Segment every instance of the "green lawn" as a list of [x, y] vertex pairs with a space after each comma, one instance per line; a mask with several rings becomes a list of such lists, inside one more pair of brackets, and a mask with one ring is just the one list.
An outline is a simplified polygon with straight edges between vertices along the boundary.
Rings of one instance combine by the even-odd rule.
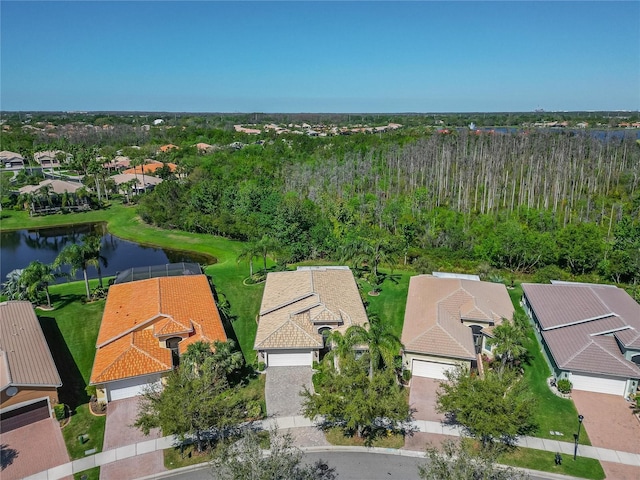
[[[534, 418], [539, 427], [534, 436], [569, 442], [573, 442], [573, 434], [577, 431], [578, 423], [576, 410], [572, 400], [560, 398], [551, 392], [545, 380], [550, 376], [550, 372], [532, 328], [529, 331], [527, 349], [531, 356], [530, 361], [524, 365], [524, 378], [538, 402]], [[518, 284], [515, 289], [508, 290], [516, 310], [523, 311], [519, 303], [522, 296], [522, 287]], [[587, 433], [583, 428], [580, 438], [580, 444], [591, 445]], [[560, 437], [551, 435], [550, 431], [561, 432], [565, 435]]]
[[[51, 311], [36, 310], [41, 325], [61, 377], [63, 385], [59, 390], [59, 400], [69, 406], [71, 410], [70, 422], [62, 431], [69, 454], [72, 459], [84, 458], [84, 451], [94, 448], [98, 451], [102, 451], [105, 423], [105, 417], [95, 417], [89, 411], [89, 397], [84, 389], [88, 384], [95, 353], [95, 346], [105, 301], [101, 300], [87, 304], [83, 303], [85, 296], [84, 281], [50, 286], [52, 302], [55, 309]], [[83, 444], [78, 441], [78, 435], [89, 434], [89, 441]], [[92, 287], [98, 285], [96, 280], [91, 282]]]
[[404, 271], [396, 271], [392, 274], [387, 270], [381, 271], [385, 278], [380, 288], [380, 294], [376, 296], [370, 296], [367, 292], [371, 291], [371, 286], [365, 282], [362, 282], [368, 304], [368, 313], [377, 314], [381, 320], [389, 322], [393, 333], [400, 337], [402, 332], [408, 290], [409, 280], [415, 273]]
[[579, 457], [574, 461], [572, 456], [568, 455], [563, 455], [563, 461], [561, 465], [555, 465], [555, 453], [539, 450], [524, 448], [518, 448], [513, 451], [502, 455], [498, 459], [499, 463], [512, 466], [565, 475], [596, 480], [601, 480], [605, 478], [605, 474], [598, 460], [583, 457]]
[[100, 467], [94, 467], [94, 468], [80, 472], [74, 474], [74, 480], [99, 480], [100, 476]]

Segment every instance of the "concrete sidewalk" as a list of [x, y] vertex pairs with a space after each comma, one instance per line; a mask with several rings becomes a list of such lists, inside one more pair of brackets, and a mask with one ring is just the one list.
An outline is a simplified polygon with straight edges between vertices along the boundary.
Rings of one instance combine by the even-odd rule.
[[[177, 442], [177, 437], [169, 436], [136, 443], [106, 451], [61, 465], [28, 477], [25, 480], [57, 480], [88, 469], [109, 464], [121, 460], [173, 447]], [[613, 450], [583, 445], [578, 445], [578, 456], [596, 459], [600, 461], [622, 464], [640, 468], [640, 454]], [[520, 437], [516, 444], [523, 447], [552, 452], [558, 452], [568, 455], [573, 455], [574, 449], [574, 443], [531, 437]], [[256, 428], [267, 430], [277, 426], [279, 430], [315, 426], [314, 422], [302, 416], [290, 416], [292, 417], [272, 418], [253, 423]], [[419, 420], [412, 422], [418, 432], [431, 433], [455, 437], [461, 436], [461, 427], [451, 426], [436, 422]], [[335, 449], [344, 449], [344, 447], [323, 446], [324, 451]], [[363, 447], [349, 447], [353, 448], [367, 448]]]

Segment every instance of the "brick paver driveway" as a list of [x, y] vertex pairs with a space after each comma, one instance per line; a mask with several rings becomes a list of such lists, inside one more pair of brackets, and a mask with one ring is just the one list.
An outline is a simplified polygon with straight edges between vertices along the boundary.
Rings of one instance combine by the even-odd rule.
[[[414, 415], [414, 419], [441, 422], [446, 418], [443, 414], [438, 414], [435, 409], [436, 397], [436, 392], [439, 386], [440, 380], [421, 377], [412, 377], [410, 388], [409, 402], [410, 408], [415, 409]], [[424, 451], [426, 444], [438, 445], [449, 437], [418, 432], [411, 436], [406, 436], [404, 449]]]
[[[269, 367], [266, 373], [265, 396], [268, 416], [295, 416], [302, 415], [302, 398], [299, 394], [304, 385], [313, 392], [312, 376], [313, 372], [311, 367], [298, 366], [294, 367]], [[328, 445], [324, 433], [313, 427], [305, 427], [295, 429], [285, 430], [281, 433], [290, 433], [294, 439], [294, 443], [298, 446], [319, 446]]]
[[445, 416], [436, 412], [435, 408], [436, 400], [436, 393], [441, 380], [419, 377], [413, 377], [411, 380], [409, 404], [411, 408], [416, 409], [414, 416], [416, 420], [439, 421], [444, 421]]
[[[573, 390], [571, 395], [578, 412], [584, 416], [583, 426], [588, 433], [591, 442], [593, 446], [640, 454], [640, 423], [632, 416], [629, 403], [620, 396]], [[636, 480], [640, 478], [640, 468], [605, 462], [601, 462], [608, 479], [625, 480]]]
[[12, 480], [22, 478], [65, 463], [70, 462], [59, 424], [54, 419], [48, 418], [11, 431], [2, 433], [0, 440], [2, 447], [2, 464], [0, 474], [1, 480]]
[[[151, 431], [149, 436], [145, 436], [140, 430], [132, 426], [136, 418], [138, 406], [138, 397], [114, 401], [108, 404], [103, 451], [125, 446], [135, 443], [162, 437], [161, 432], [157, 429]], [[123, 480], [137, 478], [158, 473], [165, 471], [162, 451], [157, 451], [115, 462], [101, 467], [100, 480]]]

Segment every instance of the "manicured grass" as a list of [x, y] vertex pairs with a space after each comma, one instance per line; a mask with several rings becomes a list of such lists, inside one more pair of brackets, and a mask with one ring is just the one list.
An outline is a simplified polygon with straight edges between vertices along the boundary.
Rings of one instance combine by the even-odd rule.
[[[71, 408], [71, 421], [63, 430], [63, 436], [71, 459], [83, 458], [85, 451], [95, 447], [97, 451], [102, 451], [105, 423], [105, 417], [95, 417], [89, 411], [89, 397], [84, 389], [88, 384], [95, 353], [95, 346], [105, 302], [102, 300], [86, 304], [82, 302], [85, 297], [84, 281], [50, 286], [53, 311], [36, 310], [39, 319], [62, 380], [63, 385], [59, 390], [59, 400]], [[76, 438], [82, 434], [89, 434], [89, 441], [82, 445]], [[92, 287], [97, 286], [98, 280], [91, 282]]]
[[91, 469], [80, 472], [74, 474], [74, 480], [83, 480], [83, 475], [86, 480], [99, 480], [100, 476], [100, 467], [96, 467]]
[[583, 457], [579, 457], [574, 461], [572, 456], [568, 455], [562, 455], [563, 460], [561, 465], [555, 465], [555, 452], [550, 452], [525, 448], [518, 448], [513, 451], [502, 455], [498, 459], [498, 463], [518, 467], [547, 472], [596, 480], [601, 480], [605, 478], [605, 474], [598, 460]]
[[211, 460], [212, 452], [210, 451], [206, 451], [199, 453], [194, 445], [188, 445], [182, 448], [178, 447], [163, 450], [164, 461], [164, 465], [168, 470], [175, 469], [207, 462]]
[[[333, 445], [346, 446], [365, 446], [364, 440], [355, 436], [349, 437], [344, 435], [341, 429], [337, 428], [333, 428], [325, 431], [325, 436], [328, 442]], [[373, 441], [372, 446], [375, 447], [401, 449], [404, 445], [405, 441], [404, 436], [395, 434], [377, 438]]]
[[[73, 460], [85, 457], [85, 451], [95, 448], [97, 453], [102, 451], [106, 416], [97, 417], [91, 414], [88, 403], [76, 407], [74, 416], [72, 415], [70, 423], [62, 429], [63, 436], [71, 459]], [[89, 438], [87, 442], [83, 444], [78, 439], [79, 435], [87, 434]]]
[[371, 286], [367, 282], [362, 282], [363, 288], [368, 305], [368, 313], [377, 314], [381, 320], [389, 322], [393, 333], [400, 337], [402, 333], [408, 288], [410, 278], [414, 273], [403, 271], [396, 271], [392, 274], [387, 270], [381, 271], [385, 278], [380, 288], [380, 294], [376, 296], [370, 296], [366, 293], [371, 290]]
[[[528, 342], [526, 346], [531, 358], [524, 366], [524, 379], [528, 384], [531, 391], [538, 403], [534, 416], [534, 420], [539, 427], [534, 436], [569, 442], [573, 442], [573, 434], [577, 432], [578, 425], [577, 412], [572, 400], [560, 398], [551, 392], [545, 380], [550, 376], [550, 372], [532, 328], [530, 328], [528, 334]], [[523, 311], [519, 303], [522, 296], [522, 287], [518, 284], [515, 289], [508, 290], [516, 310]], [[579, 439], [581, 444], [590, 445], [589, 437], [583, 428]], [[563, 433], [563, 436], [550, 435], [550, 431]]]

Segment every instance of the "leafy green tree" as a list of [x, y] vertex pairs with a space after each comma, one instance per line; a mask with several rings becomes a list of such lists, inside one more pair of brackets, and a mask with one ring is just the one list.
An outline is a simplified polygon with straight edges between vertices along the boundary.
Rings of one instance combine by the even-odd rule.
[[248, 260], [250, 269], [250, 277], [253, 277], [253, 259], [259, 256], [262, 250], [257, 244], [253, 243], [247, 243], [244, 247], [240, 253], [237, 258], [237, 263]]
[[199, 452], [204, 450], [205, 443], [205, 432], [212, 432], [224, 437], [228, 429], [238, 424], [244, 419], [248, 401], [239, 392], [240, 387], [236, 375], [243, 363], [242, 354], [234, 350], [234, 344], [230, 342], [215, 342], [211, 344], [204, 342], [197, 342], [188, 346], [187, 350], [181, 358], [180, 367], [169, 375], [164, 388], [150, 389], [143, 393], [135, 425], [146, 434], [153, 428], [161, 427], [165, 435], [173, 434], [184, 440], [188, 434], [195, 436]]
[[471, 373], [467, 368], [460, 365], [445, 372], [447, 380], [441, 383], [437, 393], [436, 410], [447, 415], [464, 426], [470, 435], [481, 440], [484, 449], [489, 449], [495, 439], [510, 445], [518, 435], [525, 435], [535, 430], [536, 426], [533, 421], [533, 416], [536, 400], [530, 393], [526, 384], [512, 370], [506, 370], [502, 375], [492, 371], [486, 371], [484, 378]]
[[346, 435], [356, 435], [369, 445], [378, 436], [387, 434], [389, 432], [406, 433], [412, 416], [404, 391], [398, 384], [393, 371], [389, 370], [377, 372], [370, 380], [366, 368], [357, 360], [349, 360], [342, 363], [340, 372], [334, 369], [329, 369], [322, 378], [317, 393], [312, 393], [306, 386], [301, 393], [303, 400], [303, 412], [306, 417], [312, 419], [323, 417], [325, 427], [340, 427]]
[[418, 466], [419, 477], [424, 480], [526, 480], [529, 476], [512, 468], [497, 465], [493, 456], [475, 454], [471, 446], [463, 441], [456, 443], [447, 439], [442, 445], [442, 450], [432, 447], [427, 449], [426, 456], [428, 460], [425, 464]]
[[250, 431], [240, 440], [234, 443], [225, 443], [216, 451], [210, 463], [212, 476], [221, 480], [274, 480], [278, 479], [295, 480], [334, 480], [337, 476], [335, 469], [328, 466], [326, 462], [319, 460], [312, 465], [303, 464], [303, 452], [294, 446], [293, 439], [290, 434], [283, 435], [271, 431], [269, 450], [266, 455], [261, 446], [261, 439], [256, 433]]
[[49, 284], [54, 281], [56, 277], [52, 266], [36, 260], [30, 263], [22, 272], [20, 279], [20, 283], [25, 287], [28, 297], [33, 301], [37, 301], [38, 296], [41, 292], [45, 293], [47, 301], [47, 306], [51, 308], [51, 303], [49, 291]]
[[582, 274], [593, 271], [599, 263], [603, 255], [603, 238], [596, 225], [589, 223], [581, 223], [577, 224], [570, 224], [558, 233], [557, 238], [561, 266], [567, 266], [575, 274]]

